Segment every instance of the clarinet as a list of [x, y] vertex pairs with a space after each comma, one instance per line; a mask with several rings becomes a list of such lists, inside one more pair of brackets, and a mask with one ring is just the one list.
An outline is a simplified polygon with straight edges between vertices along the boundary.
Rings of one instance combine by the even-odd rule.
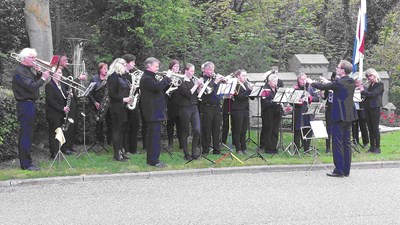
[[[67, 131], [69, 127], [73, 122], [74, 124], [74, 120], [73, 119], [68, 117], [69, 112], [65, 112], [64, 123], [62, 126], [62, 130], [65, 131]], [[71, 103], [72, 95], [72, 88], [70, 88], [68, 92], [66, 107], [70, 107]]]
[[110, 101], [108, 93], [108, 89], [106, 85], [106, 83], [105, 83], [99, 88], [102, 88], [104, 93], [103, 92], [103, 97], [100, 103], [100, 107], [97, 112], [96, 121], [100, 122], [104, 121], [104, 120], [106, 116], [107, 111], [109, 107], [109, 103]]

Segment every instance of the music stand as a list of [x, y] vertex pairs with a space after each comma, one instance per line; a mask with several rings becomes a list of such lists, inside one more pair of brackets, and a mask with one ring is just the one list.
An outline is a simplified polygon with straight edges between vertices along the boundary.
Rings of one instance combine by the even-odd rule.
[[[315, 163], [317, 158], [320, 154], [318, 149], [315, 147], [313, 142], [317, 139], [327, 139], [328, 135], [326, 129], [322, 120], [317, 120], [315, 121], [310, 121], [310, 126], [306, 126], [302, 127], [301, 131], [302, 137], [305, 140], [309, 140], [313, 143], [310, 144], [310, 150], [308, 151], [313, 151], [313, 162], [309, 169], [310, 170], [311, 170]], [[308, 128], [307, 132], [303, 132], [306, 131], [303, 129]]]
[[[360, 104], [361, 100], [362, 102], [361, 91], [357, 89], [357, 90], [354, 91], [353, 101], [358, 104], [355, 104], [356, 108], [356, 110], [360, 110], [359, 102]], [[355, 152], [360, 153], [359, 145], [353, 135], [353, 138], [351, 142], [351, 146], [353, 154]], [[359, 135], [358, 133], [355, 135]], [[362, 147], [361, 144], [360, 147]], [[358, 124], [357, 125], [358, 127]]]
[[[294, 134], [295, 130], [294, 115], [295, 117], [294, 108], [296, 103], [297, 105], [300, 101], [305, 92], [305, 90], [296, 90], [292, 89], [293, 91], [291, 92], [287, 90], [288, 91], [285, 91], [287, 98], [287, 102], [292, 104], [293, 105], [292, 120], [292, 140], [289, 144], [284, 150], [283, 152], [287, 155], [288, 154], [292, 156], [293, 156], [297, 154], [301, 158], [299, 150], [294, 141]], [[292, 148], [292, 153], [290, 150], [291, 146]]]
[[[277, 93], [276, 93], [272, 102], [274, 102], [280, 105], [283, 103], [287, 103], [288, 99], [287, 100], [287, 95], [285, 94], [286, 90], [285, 88], [278, 88]], [[279, 124], [279, 132], [280, 136], [279, 137], [279, 141], [276, 147], [277, 150], [281, 149], [284, 150], [283, 141], [282, 121], [282, 118], [281, 118]], [[293, 89], [289, 88], [288, 89], [288, 93], [294, 92], [293, 91]], [[271, 157], [272, 158], [275, 154], [274, 152]], [[283, 116], [283, 114], [282, 113], [281, 117]]]
[[[84, 112], [85, 112], [85, 102], [83, 105], [83, 112], [81, 112], [81, 114], [83, 117], [83, 141], [84, 143], [83, 148], [80, 152], [76, 157], [75, 159], [77, 159], [85, 155], [86, 155], [93, 161], [94, 161], [92, 157], [88, 154], [88, 150], [86, 147], [86, 116]], [[91, 83], [84, 92], [84, 93], [79, 96], [81, 97], [87, 97], [88, 95], [94, 87], [93, 83]]]
[[[233, 79], [229, 79], [226, 83], [221, 83], [217, 91], [217, 95], [221, 95], [225, 97], [229, 98], [235, 93], [235, 89], [237, 84], [237, 78], [231, 78]], [[238, 157], [233, 154], [233, 149], [227, 145], [221, 142], [220, 144], [224, 147], [228, 149], [228, 153], [225, 154], [221, 157], [215, 161], [215, 163], [219, 163], [224, 160], [227, 156], [231, 156], [232, 161], [234, 159], [235, 159], [242, 164], [244, 164]]]
[[[314, 118], [317, 113], [319, 113], [322, 103], [312, 103], [308, 105], [308, 109], [307, 112], [303, 113], [303, 115], [308, 115], [313, 118]], [[312, 128], [309, 126], [302, 126], [301, 128], [301, 132], [303, 140], [309, 140], [308, 135], [312, 135], [312, 134], [311, 130], [307, 130], [306, 132], [306, 129], [310, 129]], [[310, 148], [304, 153], [306, 154], [310, 152], [315, 148], [314, 146], [310, 144]]]
[[55, 140], [56, 138], [59, 142], [59, 146], [58, 151], [51, 164], [48, 170], [49, 171], [53, 166], [53, 165], [57, 159], [59, 165], [60, 165], [62, 157], [67, 163], [68, 165], [72, 170], [72, 167], [65, 156], [61, 150], [61, 146], [65, 143], [65, 138], [62, 130], [59, 126], [55, 131], [56, 135], [55, 136]]
[[[269, 90], [270, 89], [265, 89], [263, 88], [264, 84], [263, 82], [257, 82], [253, 88], [252, 92], [250, 93], [249, 97], [258, 98], [257, 109], [257, 139], [260, 140], [259, 125], [260, 111], [259, 106], [260, 108], [260, 98], [263, 97], [264, 93], [265, 90]], [[258, 145], [256, 144], [258, 148], [255, 152], [255, 153], [250, 156], [246, 159], [244, 160], [246, 161], [251, 158], [258, 157], [265, 161], [267, 161], [260, 153], [260, 145]]]

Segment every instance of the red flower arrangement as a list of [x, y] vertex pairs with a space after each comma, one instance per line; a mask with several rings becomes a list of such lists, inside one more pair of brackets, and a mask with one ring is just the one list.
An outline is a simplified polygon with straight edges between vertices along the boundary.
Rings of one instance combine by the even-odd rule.
[[388, 113], [384, 111], [381, 111], [380, 116], [380, 125], [382, 125], [392, 127], [400, 127], [400, 116], [395, 114], [396, 113]]

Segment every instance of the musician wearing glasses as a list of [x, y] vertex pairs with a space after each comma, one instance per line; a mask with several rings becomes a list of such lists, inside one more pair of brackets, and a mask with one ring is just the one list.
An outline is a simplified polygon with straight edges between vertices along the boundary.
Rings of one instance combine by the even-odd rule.
[[366, 69], [365, 75], [368, 81], [366, 86], [365, 86], [359, 82], [357, 87], [361, 92], [362, 95], [365, 96], [364, 102], [364, 106], [365, 118], [367, 125], [369, 133], [370, 145], [368, 152], [377, 154], [381, 154], [380, 143], [380, 137], [379, 126], [380, 112], [382, 105], [382, 97], [384, 90], [384, 85], [379, 76], [376, 70], [372, 68]]
[[[59, 143], [57, 139], [55, 139], [55, 130], [58, 128], [64, 128], [69, 129], [68, 120], [67, 116], [70, 110], [66, 100], [71, 98], [64, 83], [60, 82], [61, 78], [61, 67], [52, 75], [52, 79], [47, 83], [45, 87], [45, 91], [46, 95], [45, 100], [46, 118], [48, 123], [49, 129], [49, 148], [51, 156], [51, 159], [54, 159], [58, 151], [59, 147]], [[71, 155], [74, 153], [67, 149], [62, 152], [67, 155]], [[66, 133], [66, 130], [62, 131]]]
[[[178, 88], [176, 92], [176, 102], [179, 107], [179, 115], [181, 123], [181, 135], [180, 139], [182, 142], [183, 151], [185, 160], [197, 159], [200, 155], [200, 118], [198, 108], [197, 88], [201, 85], [201, 81], [193, 76], [195, 71], [195, 65], [188, 63], [185, 67], [185, 77], [182, 83]], [[192, 129], [192, 152], [190, 156], [188, 146], [188, 139], [190, 132], [190, 125]]]
[[[105, 122], [107, 125], [107, 140], [111, 140], [111, 127], [109, 110], [108, 109], [109, 105], [108, 96], [106, 83], [107, 81], [107, 77], [108, 65], [103, 62], [98, 64], [97, 70], [97, 74], [92, 77], [90, 83], [95, 83], [95, 85], [89, 96], [90, 101], [93, 105], [93, 107], [96, 113], [95, 120], [96, 118], [96, 138], [97, 142], [103, 144], [104, 142], [104, 136], [103, 132]], [[110, 141], [107, 142], [110, 143]]]
[[202, 78], [205, 86], [206, 84], [210, 91], [211, 92], [204, 91], [204, 93], [201, 97], [200, 107], [201, 125], [201, 142], [203, 150], [202, 153], [204, 154], [208, 154], [211, 147], [210, 145], [212, 137], [213, 142], [212, 145], [213, 150], [213, 154], [219, 154], [221, 153], [219, 144], [220, 140], [220, 131], [222, 119], [221, 108], [220, 103], [222, 96], [217, 95], [219, 84], [223, 77], [221, 76], [216, 76], [214, 72], [215, 67], [214, 63], [210, 62], [203, 63], [203, 70], [202, 68], [203, 76]]
[[146, 149], [147, 147], [147, 164], [160, 168], [166, 167], [165, 163], [159, 161], [161, 136], [161, 123], [167, 119], [166, 111], [165, 92], [166, 87], [171, 84], [172, 71], [170, 71], [160, 80], [156, 80], [156, 75], [159, 69], [159, 60], [153, 57], [151, 57], [146, 59], [145, 64], [145, 70], [140, 81], [141, 97], [141, 105], [145, 122], [147, 126]]
[[[49, 76], [49, 72], [42, 73], [39, 68], [35, 66], [35, 60], [37, 56], [36, 50], [32, 48], [25, 48], [18, 54], [17, 59], [20, 63], [15, 70], [12, 81], [12, 88], [16, 103], [16, 111], [19, 123], [18, 153], [21, 169], [25, 170], [36, 171], [40, 169], [33, 164], [31, 155], [32, 137], [33, 139], [34, 126], [36, 111], [36, 102], [39, 97], [39, 89], [45, 82]], [[36, 73], [32, 72], [33, 67], [36, 71]]]
[[124, 154], [123, 148], [127, 145], [129, 137], [128, 136], [128, 113], [127, 104], [132, 102], [132, 99], [129, 95], [130, 88], [129, 83], [124, 76], [122, 75], [126, 73], [126, 61], [121, 58], [117, 58], [111, 65], [108, 74], [107, 84], [109, 99], [110, 97], [110, 111], [112, 123], [112, 140], [114, 152], [113, 156], [114, 160], [121, 162], [126, 162], [130, 157]]
[[[67, 88], [68, 92], [72, 92], [72, 96], [70, 106], [69, 117], [75, 121], [68, 129], [64, 134], [66, 139], [66, 143], [63, 144], [62, 149], [64, 151], [75, 151], [72, 146], [75, 144], [78, 125], [79, 108], [78, 101], [78, 94], [76, 90], [71, 86], [75, 85], [71, 83]], [[66, 55], [61, 55], [59, 65], [62, 69], [62, 76], [66, 78], [71, 77], [72, 75], [68, 68], [68, 59]], [[75, 77], [74, 82], [78, 83], [82, 81], [85, 81], [87, 78], [85, 74], [80, 74], [76, 79]]]
[[349, 176], [351, 164], [351, 130], [352, 122], [357, 119], [357, 113], [354, 104], [353, 98], [356, 85], [354, 79], [348, 76], [352, 71], [352, 63], [341, 59], [336, 70], [336, 74], [340, 78], [325, 84], [310, 82], [312, 87], [322, 90], [333, 90], [332, 111], [331, 117], [332, 121], [332, 149], [335, 168], [331, 173], [327, 173], [328, 176], [337, 177]]

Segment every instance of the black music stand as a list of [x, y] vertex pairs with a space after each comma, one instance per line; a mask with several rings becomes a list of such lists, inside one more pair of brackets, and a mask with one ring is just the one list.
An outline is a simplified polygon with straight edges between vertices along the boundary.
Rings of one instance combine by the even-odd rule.
[[[220, 83], [217, 91], [217, 95], [221, 95], [227, 98], [229, 98], [235, 93], [235, 89], [237, 85], [237, 78], [231, 78], [233, 79], [229, 79], [226, 83]], [[225, 159], [228, 156], [230, 156], [232, 160], [235, 159], [242, 164], [244, 164], [238, 157], [233, 154], [233, 149], [227, 145], [221, 142], [220, 144], [228, 150], [228, 153], [224, 154], [221, 158], [218, 159], [214, 162], [218, 163]]]
[[[317, 139], [327, 139], [328, 135], [326, 129], [322, 120], [318, 120], [314, 121], [310, 121], [310, 126], [305, 126], [301, 128], [301, 134], [303, 139], [311, 141], [310, 148], [309, 152], [313, 150], [313, 162], [309, 169], [310, 170], [311, 170], [320, 154], [318, 149], [315, 146], [313, 142]], [[307, 127], [307, 131], [305, 130]]]
[[[260, 112], [260, 108], [259, 110], [260, 104], [260, 98], [263, 96], [261, 96], [264, 90], [263, 87], [265, 83], [261, 82], [259, 82], [255, 84], [251, 93], [250, 93], [249, 97], [257, 98], [258, 99], [257, 108], [257, 139], [260, 140], [259, 124]], [[259, 148], [257, 148], [254, 154], [253, 154], [246, 159], [244, 160], [246, 161], [251, 158], [252, 158], [258, 157], [265, 161], [267, 161], [260, 153], [260, 145], [255, 145]]]
[[[283, 152], [287, 155], [288, 154], [291, 156], [293, 156], [297, 154], [300, 158], [300, 154], [299, 150], [294, 141], [294, 136], [295, 128], [294, 117], [295, 115], [294, 110], [295, 104], [298, 104], [305, 92], [305, 90], [295, 90], [292, 92], [287, 92], [287, 102], [292, 104], [293, 105], [292, 122], [292, 136], [293, 134], [292, 140]], [[292, 153], [290, 150], [291, 146], [292, 148]]]
[[[314, 118], [317, 113], [319, 113], [322, 103], [312, 103], [308, 105], [308, 109], [307, 112], [303, 113], [303, 115], [308, 115], [313, 118]], [[302, 126], [301, 129], [302, 139], [304, 140], [308, 140], [312, 139], [307, 137], [312, 137], [313, 135], [318, 137], [321, 138], [319, 134], [314, 135], [310, 126]], [[314, 150], [317, 150], [318, 155], [319, 153], [319, 151], [311, 144], [310, 143], [310, 147], [305, 153], [305, 154], [309, 153]], [[326, 133], [326, 129], [325, 127], [325, 131]], [[311, 125], [311, 120], [310, 123]], [[317, 129], [320, 130], [322, 129]], [[309, 129], [311, 130], [308, 130]]]
[[[204, 155], [203, 154], [203, 149], [200, 144], [200, 140], [199, 138], [199, 143], [197, 145], [199, 149], [200, 147], [200, 154], [197, 158], [193, 158], [186, 162], [185, 164], [187, 164], [197, 159], [198, 158], [203, 158], [210, 162], [214, 164], [216, 164], [215, 162], [208, 158]], [[193, 149], [192, 150], [193, 152]]]
[[[80, 152], [76, 157], [75, 159], [77, 159], [84, 156], [85, 155], [89, 157], [92, 161], [94, 161], [92, 157], [88, 154], [88, 150], [86, 147], [86, 124], [85, 103], [83, 105], [83, 112], [81, 112], [81, 114], [83, 118], [83, 141], [84, 143], [83, 148]], [[83, 94], [80, 95], [80, 97], [87, 97], [89, 93], [93, 90], [94, 86], [95, 85], [89, 85], [86, 90], [85, 90]]]

